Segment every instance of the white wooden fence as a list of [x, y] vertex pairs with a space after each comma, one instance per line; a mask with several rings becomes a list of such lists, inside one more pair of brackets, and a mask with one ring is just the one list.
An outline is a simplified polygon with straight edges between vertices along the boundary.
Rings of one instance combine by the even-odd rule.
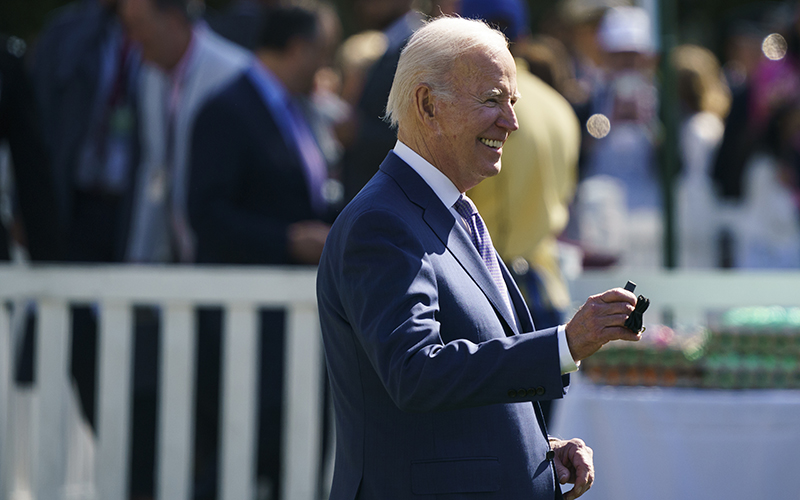
[[[127, 498], [128, 453], [130, 436], [132, 345], [132, 306], [142, 304], [158, 304], [163, 310], [157, 446], [156, 499], [190, 499], [194, 393], [194, 307], [220, 304], [226, 311], [222, 345], [219, 498], [241, 500], [255, 499], [255, 470], [257, 359], [257, 313], [259, 307], [285, 308], [287, 315], [285, 360], [282, 499], [315, 500], [320, 497], [320, 474], [323, 365], [316, 308], [315, 269], [167, 267], [28, 267], [0, 266], [0, 302], [30, 298], [37, 303], [38, 323], [36, 352], [36, 404], [28, 422], [21, 422], [13, 407], [11, 319], [5, 307], [0, 309], [0, 499], [32, 498], [38, 500], [59, 500], [76, 497], [116, 500]], [[88, 488], [66, 484], [68, 433], [64, 427], [65, 398], [71, 397], [68, 389], [69, 304], [94, 303], [99, 305], [97, 419], [94, 474], [95, 484]], [[28, 450], [13, 446], [16, 428], [29, 423], [33, 434]], [[30, 491], [25, 491], [17, 477], [21, 468], [30, 470]]]
[[[226, 309], [223, 338], [220, 485], [221, 500], [254, 500], [257, 345], [257, 309], [264, 306], [286, 308], [287, 318], [282, 498], [288, 500], [316, 500], [326, 493], [320, 490], [320, 457], [322, 357], [315, 298], [315, 273], [314, 269], [169, 267], [36, 267], [0, 266], [0, 301], [34, 299], [38, 307], [36, 407], [28, 416], [33, 436], [31, 450], [13, 446], [21, 415], [13, 408], [12, 355], [12, 320], [5, 307], [0, 307], [0, 500], [87, 498], [121, 500], [127, 497], [132, 335], [132, 306], [139, 304], [158, 304], [164, 312], [161, 352], [161, 378], [157, 451], [156, 498], [160, 500], [190, 499], [193, 414], [194, 306], [221, 305]], [[669, 312], [676, 321], [700, 321], [706, 309], [753, 305], [800, 306], [800, 273], [666, 272], [621, 271], [584, 274], [570, 285], [577, 306], [588, 296], [633, 280], [640, 286], [636, 290], [652, 299], [648, 317]], [[66, 484], [68, 444], [63, 413], [68, 392], [69, 304], [92, 303], [99, 304], [97, 437], [94, 441], [94, 483], [77, 494]], [[28, 490], [17, 481], [21, 465], [27, 465], [32, 478]]]

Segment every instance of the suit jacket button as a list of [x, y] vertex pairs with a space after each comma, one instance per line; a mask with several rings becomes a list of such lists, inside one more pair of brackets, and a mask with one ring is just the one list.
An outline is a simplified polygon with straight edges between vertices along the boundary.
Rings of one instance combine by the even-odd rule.
[[517, 392], [513, 389], [508, 391], [508, 396], [511, 398], [515, 398], [517, 396]]
[[537, 389], [533, 388], [527, 390], [527, 396], [530, 397], [535, 397], [537, 394]]
[[546, 391], [544, 387], [540, 386], [536, 388], [536, 393], [538, 396], [542, 396], [544, 395]]

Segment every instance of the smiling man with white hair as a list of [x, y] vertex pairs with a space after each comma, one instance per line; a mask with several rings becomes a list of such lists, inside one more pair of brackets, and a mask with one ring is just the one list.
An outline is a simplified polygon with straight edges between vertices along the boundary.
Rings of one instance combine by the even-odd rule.
[[443, 17], [429, 23], [415, 33], [401, 55], [387, 107], [388, 117], [398, 130], [398, 142], [381, 165], [379, 171], [338, 217], [330, 232], [319, 267], [317, 288], [319, 312], [336, 416], [337, 451], [331, 499], [409, 499], [424, 495], [442, 495], [435, 498], [549, 499], [562, 498], [558, 483], [576, 483], [565, 499], [577, 498], [589, 488], [594, 478], [592, 452], [582, 441], [547, 438], [537, 401], [562, 397], [575, 364], [612, 339], [637, 340], [638, 336], [622, 326], [636, 303], [633, 294], [618, 288], [590, 298], [568, 324], [536, 332], [522, 296], [494, 249], [479, 214], [464, 192], [499, 172], [503, 143], [518, 126], [513, 106], [518, 98], [515, 65], [504, 36], [480, 21]]

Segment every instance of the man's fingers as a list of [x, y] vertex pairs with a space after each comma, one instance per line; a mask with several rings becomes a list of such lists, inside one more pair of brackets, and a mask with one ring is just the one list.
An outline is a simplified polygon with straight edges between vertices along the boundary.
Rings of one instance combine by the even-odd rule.
[[606, 324], [605, 326], [618, 327], [623, 327], [626, 321], [630, 314], [629, 312], [625, 311], [621, 313], [611, 314], [604, 317], [603, 320]]
[[622, 326], [615, 325], [607, 328], [606, 330], [609, 340], [614, 340], [637, 341], [641, 339], [641, 334], [634, 332], [626, 327]]
[[573, 500], [581, 496], [586, 490], [576, 485], [571, 490], [564, 494], [563, 498], [565, 499], [563, 500]]
[[[564, 453], [560, 460], [556, 460], [556, 464], [561, 466], [569, 472], [569, 482], [574, 482], [575, 486], [563, 496], [565, 500], [573, 500], [584, 494], [592, 485], [594, 477], [592, 450], [579, 439], [573, 439], [564, 445], [560, 446], [558, 451]], [[561, 459], [568, 463], [569, 467], [562, 466]], [[560, 471], [557, 466], [557, 470], [560, 477]], [[562, 480], [560, 484], [565, 484]]]
[[579, 462], [576, 468], [575, 479], [575, 486], [581, 488], [585, 491], [590, 487], [593, 480], [593, 471], [590, 466], [583, 462]]
[[[572, 500], [581, 496], [590, 489], [593, 482], [593, 472], [584, 466], [585, 474], [581, 474], [579, 466], [576, 476], [575, 486], [568, 492], [564, 496], [564, 500]], [[562, 482], [561, 484], [566, 484]]]
[[615, 310], [609, 309], [601, 311], [589, 312], [580, 316], [576, 315], [574, 323], [579, 329], [587, 333], [594, 331], [597, 332], [605, 328], [614, 327], [623, 327], [627, 319], [633, 310], [632, 308], [628, 309], [624, 308], [615, 308]]
[[623, 325], [625, 321], [631, 314], [635, 310], [635, 306], [626, 302], [617, 302], [609, 303], [595, 302], [587, 305], [581, 312], [585, 322], [589, 323], [594, 322], [599, 323], [603, 326], [612, 325]]
[[625, 302], [635, 304], [637, 299], [635, 294], [622, 288], [614, 288], [602, 293], [598, 296], [602, 301], [607, 303], [618, 302]]
[[621, 340], [630, 341], [635, 342], [641, 340], [642, 336], [641, 333], [636, 333], [625, 327], [621, 327], [620, 337], [619, 335], [618, 339]]
[[571, 474], [570, 470], [566, 466], [562, 464], [560, 460], [556, 458], [554, 461], [555, 469], [556, 469], [557, 479], [560, 484], [565, 484], [570, 481]]
[[612, 320], [618, 322], [621, 317], [622, 319], [622, 325], [629, 315], [634, 312], [634, 306], [626, 303], [615, 303], [611, 304], [606, 304], [599, 306], [595, 312], [598, 319], [608, 321]]

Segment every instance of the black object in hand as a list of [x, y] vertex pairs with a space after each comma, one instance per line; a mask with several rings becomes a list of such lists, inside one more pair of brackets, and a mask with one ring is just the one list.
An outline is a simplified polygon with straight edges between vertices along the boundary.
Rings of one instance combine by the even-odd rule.
[[[650, 300], [642, 295], [639, 295], [634, 310], [625, 322], [624, 326], [637, 334], [643, 332], [643, 315], [649, 306], [650, 304]], [[625, 289], [631, 292], [635, 291], [636, 284], [630, 281], [625, 284]]]

